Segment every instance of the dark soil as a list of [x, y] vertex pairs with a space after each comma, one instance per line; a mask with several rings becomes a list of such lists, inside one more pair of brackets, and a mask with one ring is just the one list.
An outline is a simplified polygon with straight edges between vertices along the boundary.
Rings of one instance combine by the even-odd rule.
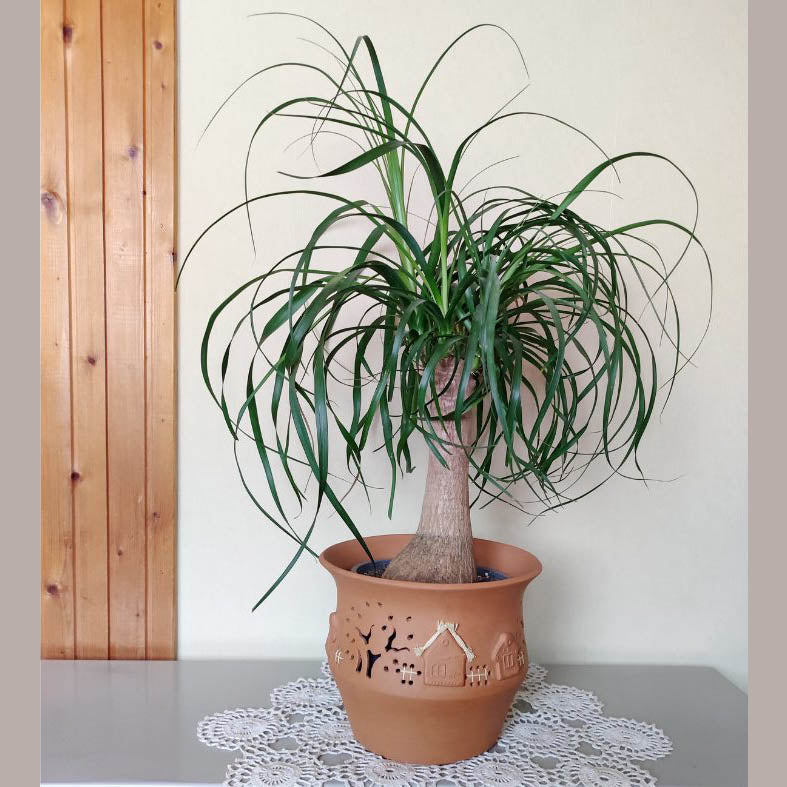
[[[358, 565], [353, 570], [364, 575], [380, 578], [389, 564], [390, 560], [381, 560], [373, 563], [369, 562]], [[477, 571], [476, 582], [489, 582], [498, 580], [507, 579], [506, 575], [498, 571], [484, 567], [478, 566]]]

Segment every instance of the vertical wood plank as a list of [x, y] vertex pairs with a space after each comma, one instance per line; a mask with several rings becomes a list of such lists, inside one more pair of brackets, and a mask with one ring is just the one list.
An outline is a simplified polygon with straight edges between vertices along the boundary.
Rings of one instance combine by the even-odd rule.
[[103, 45], [105, 242], [107, 331], [107, 444], [108, 478], [110, 658], [144, 659], [146, 655], [146, 436], [144, 216], [144, 93], [143, 6], [140, 0], [102, 0]]
[[63, 48], [64, 25], [62, 0], [43, 0], [41, 7], [41, 111], [40, 115], [41, 175], [41, 334], [41, 535], [42, 559], [41, 654], [43, 658], [74, 658], [74, 605], [71, 470], [71, 405], [69, 296], [65, 81]]
[[71, 354], [73, 461], [72, 477], [74, 517], [75, 627], [75, 657], [80, 658], [106, 658], [108, 654], [106, 438], [106, 370], [103, 213], [101, 41], [101, 22], [99, 0], [66, 0], [65, 59], [66, 64], [69, 192], [69, 236], [71, 291]]
[[147, 659], [173, 659], [176, 653], [176, 584], [175, 580], [176, 488], [176, 323], [174, 285], [176, 262], [175, 244], [176, 134], [176, 17], [175, 0], [145, 0], [145, 72], [146, 260], [147, 418]]

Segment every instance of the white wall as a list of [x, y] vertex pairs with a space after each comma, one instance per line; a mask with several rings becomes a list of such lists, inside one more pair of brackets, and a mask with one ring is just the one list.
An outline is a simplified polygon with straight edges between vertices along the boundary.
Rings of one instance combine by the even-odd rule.
[[[694, 663], [712, 665], [742, 687], [747, 681], [747, 347], [746, 4], [742, 0], [533, 2], [452, 2], [343, 0], [338, 3], [186, 0], [180, 8], [180, 245], [182, 253], [207, 223], [242, 198], [242, 165], [248, 136], [265, 109], [315, 82], [279, 72], [247, 87], [197, 146], [200, 131], [224, 96], [249, 73], [278, 60], [321, 58], [297, 36], [315, 37], [314, 31], [296, 20], [246, 19], [247, 13], [280, 8], [315, 15], [348, 44], [361, 32], [373, 36], [392, 91], [409, 98], [441, 47], [469, 25], [488, 20], [503, 24], [523, 46], [533, 80], [524, 105], [578, 125], [609, 151], [652, 150], [672, 157], [693, 179], [701, 199], [699, 233], [712, 259], [715, 282], [714, 319], [695, 368], [686, 370], [663, 417], [654, 421], [643, 454], [650, 474], [679, 480], [649, 486], [615, 479], [591, 497], [527, 528], [509, 509], [490, 507], [473, 515], [476, 535], [506, 540], [535, 552], [545, 571], [526, 593], [528, 641], [534, 659], [546, 662]], [[185, 276], [180, 292], [179, 453], [179, 651], [181, 658], [319, 658], [334, 597], [333, 584], [313, 560], [304, 558], [276, 594], [252, 616], [249, 608], [291, 556], [291, 545], [258, 516], [237, 479], [229, 436], [199, 377], [199, 344], [209, 311], [235, 284], [302, 243], [325, 205], [294, 201], [274, 204], [257, 214], [262, 252], [255, 264], [242, 218], [234, 220], [207, 242]], [[422, 117], [444, 155], [512, 91], [515, 60], [501, 37], [485, 33], [446, 63], [443, 78], [426, 96]], [[598, 161], [591, 149], [560, 130], [533, 122], [489, 136], [478, 162], [491, 162], [514, 150], [523, 156], [507, 171], [524, 186], [546, 194], [569, 187]], [[690, 204], [685, 188], [663, 168], [642, 164], [623, 171], [623, 203], [605, 196], [589, 208], [611, 225], [636, 217], [666, 214], [688, 221]], [[294, 130], [282, 123], [264, 134], [251, 163], [253, 192], [288, 186], [276, 173]], [[362, 515], [368, 533], [413, 530], [417, 522], [423, 478], [402, 480], [392, 523], [385, 521], [382, 496], [375, 515]], [[696, 264], [679, 279], [686, 331], [696, 334], [703, 314], [706, 279]], [[313, 542], [320, 548], [349, 536], [340, 522], [326, 513]], [[371, 474], [384, 478], [386, 461], [382, 456]]]

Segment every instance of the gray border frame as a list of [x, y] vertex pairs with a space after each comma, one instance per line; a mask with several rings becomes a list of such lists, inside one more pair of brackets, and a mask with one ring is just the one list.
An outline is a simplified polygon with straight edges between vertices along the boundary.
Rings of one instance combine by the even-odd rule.
[[39, 783], [40, 672], [39, 667], [40, 618], [40, 475], [39, 354], [39, 156], [38, 147], [40, 76], [40, 10], [36, 1], [5, 4], [3, 18], [6, 33], [0, 52], [0, 72], [3, 76], [5, 121], [0, 129], [3, 160], [0, 200], [4, 247], [2, 253], [4, 276], [0, 313], [0, 333], [3, 339], [2, 412], [3, 420], [0, 474], [3, 484], [3, 565], [0, 571], [0, 596], [3, 605], [2, 692], [4, 711], [0, 716], [0, 738], [3, 742], [2, 784], [25, 786]]
[[749, 3], [749, 403], [749, 605], [750, 672], [749, 783], [754, 786], [777, 784], [776, 774], [783, 773], [783, 743], [787, 638], [784, 625], [784, 591], [781, 580], [787, 545], [783, 496], [786, 465], [783, 451], [787, 432], [785, 425], [784, 392], [787, 380], [784, 363], [785, 330], [780, 327], [780, 316], [784, 311], [783, 295], [787, 282], [785, 252], [773, 245], [784, 223], [783, 210], [785, 204], [787, 117], [782, 76], [785, 72], [784, 32], [787, 27], [787, 4], [757, 0]]
[[[36, 784], [39, 721], [40, 529], [38, 262], [38, 198], [32, 173], [38, 171], [39, 11], [37, 2], [9, 3], [4, 10], [6, 37], [0, 52], [8, 116], [15, 120], [2, 126], [3, 187], [0, 193], [5, 241], [5, 296], [0, 314], [4, 353], [4, 436], [1, 473], [4, 495], [5, 548], [1, 582], [6, 639], [3, 655], [2, 686], [6, 706], [0, 736], [14, 756], [3, 758], [3, 782], [18, 785]], [[786, 172], [784, 145], [787, 129], [782, 75], [785, 71], [783, 34], [787, 27], [787, 5], [770, 0], [755, 0], [749, 4], [750, 208], [750, 412], [750, 593], [751, 685], [750, 785], [771, 785], [775, 774], [783, 771], [781, 756], [785, 683], [783, 662], [787, 644], [783, 624], [782, 562], [787, 550], [783, 504], [776, 498], [784, 483], [784, 363], [784, 330], [778, 330], [784, 289], [774, 278], [787, 278], [781, 232]]]

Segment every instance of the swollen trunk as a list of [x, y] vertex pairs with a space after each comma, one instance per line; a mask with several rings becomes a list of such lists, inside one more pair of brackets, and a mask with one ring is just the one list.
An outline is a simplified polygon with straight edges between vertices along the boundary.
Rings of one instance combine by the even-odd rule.
[[[383, 576], [389, 579], [437, 583], [461, 583], [474, 581], [476, 575], [470, 518], [468, 477], [469, 463], [466, 451], [458, 442], [468, 445], [474, 440], [475, 420], [474, 414], [466, 413], [462, 419], [461, 439], [457, 432], [453, 417], [461, 369], [454, 373], [454, 363], [445, 362], [436, 369], [435, 380], [443, 422], [434, 421], [435, 433], [451, 445], [438, 446], [448, 467], [443, 466], [430, 449], [425, 489], [419, 526], [412, 540], [390, 563]], [[471, 377], [466, 395], [471, 395], [474, 385]]]

